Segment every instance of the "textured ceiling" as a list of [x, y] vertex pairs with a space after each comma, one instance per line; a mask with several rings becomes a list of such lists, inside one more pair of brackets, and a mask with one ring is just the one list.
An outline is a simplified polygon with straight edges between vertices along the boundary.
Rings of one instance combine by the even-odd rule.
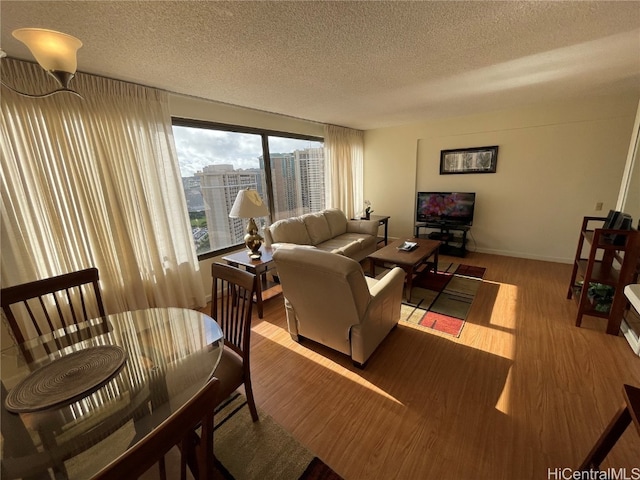
[[0, 1], [1, 47], [11, 58], [32, 59], [26, 47], [11, 36], [12, 30], [22, 27], [43, 27], [70, 33], [84, 41], [78, 55], [79, 70], [213, 100], [325, 123], [368, 129], [578, 97], [633, 92], [640, 95], [640, 2], [444, 1], [427, 2], [375, 1], [258, 1]]

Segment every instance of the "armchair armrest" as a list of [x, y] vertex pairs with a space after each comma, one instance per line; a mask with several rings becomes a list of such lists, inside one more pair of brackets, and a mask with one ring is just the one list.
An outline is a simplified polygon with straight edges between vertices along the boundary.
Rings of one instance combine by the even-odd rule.
[[370, 289], [370, 293], [373, 298], [370, 302], [374, 303], [378, 299], [384, 297], [387, 291], [399, 290], [401, 296], [404, 285], [405, 273], [400, 267], [395, 267], [374, 285]]
[[351, 356], [356, 365], [363, 365], [389, 332], [398, 322], [400, 318], [401, 305], [403, 293], [405, 272], [400, 267], [395, 267], [386, 275], [369, 288], [371, 298], [364, 317], [359, 324], [353, 326], [351, 330]]
[[373, 236], [377, 236], [379, 222], [374, 220], [347, 220], [347, 233], [357, 233], [368, 234]]

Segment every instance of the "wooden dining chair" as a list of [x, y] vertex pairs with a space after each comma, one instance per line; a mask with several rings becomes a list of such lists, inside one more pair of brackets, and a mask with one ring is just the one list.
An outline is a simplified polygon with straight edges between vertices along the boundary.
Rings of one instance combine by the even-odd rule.
[[216, 407], [226, 399], [239, 387], [243, 384], [251, 416], [254, 422], [259, 420], [252, 389], [250, 370], [250, 341], [253, 300], [257, 290], [257, 277], [253, 274], [225, 264], [214, 263], [211, 270], [213, 279], [212, 294], [212, 316], [218, 323], [223, 331], [225, 344], [221, 360], [214, 375], [220, 380], [220, 389], [214, 407]]
[[28, 332], [23, 329], [18, 319], [23, 319], [31, 322], [38, 336], [51, 332], [59, 328], [71, 326], [98, 316], [102, 317], [106, 316], [99, 285], [99, 273], [97, 268], [89, 268], [82, 270], [31, 282], [0, 289], [0, 305], [5, 314], [12, 333], [17, 343], [22, 344], [29, 337]]
[[[193, 455], [197, 460], [197, 467], [194, 475], [195, 479], [207, 480], [217, 477], [213, 453], [214, 411], [210, 406], [216, 400], [220, 384], [215, 376], [210, 381], [174, 414], [158, 426], [152, 433], [137, 443], [122, 456], [102, 469], [93, 479], [98, 480], [114, 480], [138, 478], [156, 463], [160, 463], [160, 476], [165, 477], [164, 455], [178, 443], [182, 452], [180, 470], [182, 480], [186, 479], [187, 453], [195, 448]], [[197, 426], [201, 427], [198, 442], [195, 446], [191, 434]]]
[[[29, 333], [27, 325], [32, 324], [37, 337], [65, 327], [69, 327], [99, 316], [104, 318], [106, 314], [99, 286], [99, 273], [97, 268], [88, 268], [82, 270], [0, 289], [0, 305], [16, 343], [21, 350], [27, 363], [33, 362], [33, 354], [23, 343], [34, 335]], [[68, 332], [66, 328], [61, 334], [51, 338], [51, 342], [42, 342], [42, 346], [49, 354], [76, 343], [96, 333], [77, 329]], [[48, 428], [39, 432], [42, 437], [47, 438], [62, 427], [68, 419], [60, 418], [58, 424], [52, 420]], [[53, 465], [54, 472], [62, 477], [66, 476], [65, 464]], [[106, 329], [106, 325], [102, 323], [96, 327]]]
[[623, 389], [624, 404], [620, 407], [611, 420], [586, 457], [578, 468], [578, 471], [598, 471], [601, 464], [616, 443], [631, 423], [634, 423], [637, 431], [640, 435], [640, 388], [624, 384]]

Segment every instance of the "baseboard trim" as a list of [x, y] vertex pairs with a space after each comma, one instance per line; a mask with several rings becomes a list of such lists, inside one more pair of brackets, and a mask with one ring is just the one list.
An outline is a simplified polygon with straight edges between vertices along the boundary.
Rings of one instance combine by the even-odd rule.
[[[480, 248], [476, 248], [478, 249], [473, 250], [474, 252], [505, 256], [519, 258], [543, 261], [558, 263], [569, 264], [573, 264], [573, 258], [543, 256], [539, 255], [526, 253], [522, 252], [516, 252], [500, 250]], [[470, 252], [472, 250], [467, 250]]]

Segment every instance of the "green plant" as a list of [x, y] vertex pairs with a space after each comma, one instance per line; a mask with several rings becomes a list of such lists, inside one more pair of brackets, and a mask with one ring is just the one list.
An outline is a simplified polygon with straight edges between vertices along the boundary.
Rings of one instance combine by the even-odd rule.
[[597, 283], [590, 283], [587, 292], [588, 297], [593, 304], [596, 311], [605, 313], [610, 310], [615, 290], [613, 286]]

